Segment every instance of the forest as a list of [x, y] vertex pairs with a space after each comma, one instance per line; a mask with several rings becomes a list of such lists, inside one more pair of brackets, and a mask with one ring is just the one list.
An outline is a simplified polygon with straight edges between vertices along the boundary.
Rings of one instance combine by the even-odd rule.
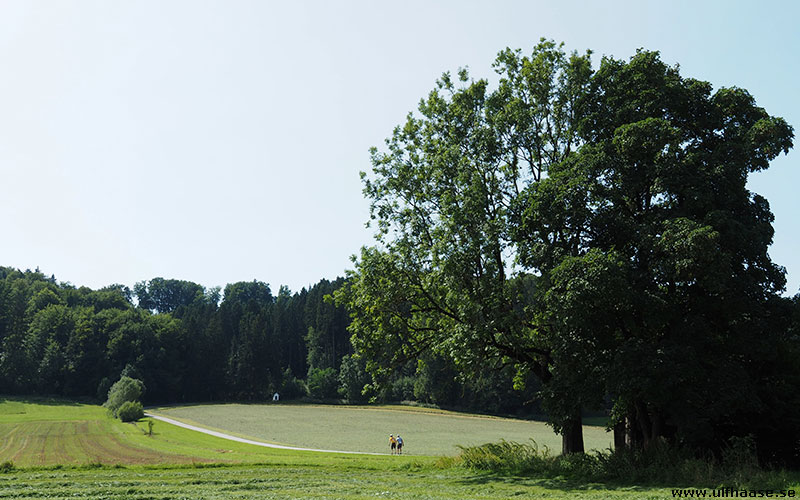
[[294, 293], [282, 286], [275, 296], [268, 285], [259, 281], [232, 283], [223, 289], [207, 289], [191, 281], [157, 278], [128, 287], [118, 284], [95, 290], [59, 281], [40, 272], [0, 267], [0, 394], [52, 395], [105, 401], [110, 386], [124, 375], [143, 380], [145, 404], [214, 401], [265, 401], [277, 390], [283, 399], [310, 397], [319, 400], [343, 400], [354, 404], [372, 401], [411, 401], [491, 413], [530, 415], [540, 411], [534, 403], [535, 385], [524, 391], [513, 391], [513, 370], [487, 371], [480, 376], [466, 380], [460, 377], [452, 363], [433, 355], [397, 367], [392, 378], [376, 385], [365, 369], [365, 360], [354, 357], [348, 329], [350, 319], [345, 309], [326, 298], [343, 285], [344, 279], [322, 280], [309, 288]]

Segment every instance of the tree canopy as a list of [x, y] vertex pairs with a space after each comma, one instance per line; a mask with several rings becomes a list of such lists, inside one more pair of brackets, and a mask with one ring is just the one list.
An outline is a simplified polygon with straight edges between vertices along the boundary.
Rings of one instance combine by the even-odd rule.
[[541, 396], [555, 429], [564, 435], [564, 452], [582, 451], [581, 411], [611, 405], [618, 445], [645, 446], [658, 438], [711, 448], [721, 446], [729, 436], [747, 431], [771, 390], [764, 377], [776, 376], [774, 343], [796, 350], [796, 342], [772, 327], [785, 315], [784, 270], [769, 259], [773, 217], [764, 198], [746, 189], [747, 174], [768, 168], [770, 160], [792, 148], [793, 130], [783, 119], [771, 116], [743, 88], [712, 89], [711, 84], [682, 76], [679, 70], [662, 62], [657, 52], [640, 50], [627, 61], [604, 57], [593, 71], [590, 52], [566, 54], [561, 46], [543, 39], [528, 56], [506, 48], [494, 61], [499, 83], [471, 79], [466, 70], [444, 75], [414, 113], [387, 138], [385, 150], [372, 149], [372, 172], [362, 174], [378, 245], [363, 249], [338, 299], [351, 310], [353, 343], [377, 375], [427, 352], [453, 360], [462, 372], [476, 372], [487, 365], [514, 365], [520, 381], [534, 373], [543, 385]]

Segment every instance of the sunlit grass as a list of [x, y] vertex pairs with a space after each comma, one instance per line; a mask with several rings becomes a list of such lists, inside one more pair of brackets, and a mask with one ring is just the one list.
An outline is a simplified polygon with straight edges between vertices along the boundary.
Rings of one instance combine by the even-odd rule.
[[370, 468], [384, 461], [391, 461], [390, 466], [406, 463], [411, 458], [383, 456], [371, 457], [353, 455], [323, 454], [302, 451], [271, 449], [228, 440], [185, 429], [159, 421], [154, 421], [153, 434], [149, 435], [148, 418], [135, 423], [123, 423], [113, 418], [100, 406], [77, 404], [61, 401], [7, 399], [0, 401], [0, 462], [9, 461], [20, 467], [62, 465], [75, 465], [95, 463], [112, 465], [210, 463], [306, 464], [321, 465], [340, 463]]
[[44, 498], [135, 499], [156, 498], [161, 500], [246, 498], [251, 499], [364, 499], [387, 498], [414, 499], [469, 499], [503, 500], [511, 498], [532, 498], [594, 500], [617, 499], [633, 500], [646, 499], [657, 500], [673, 498], [670, 489], [642, 487], [608, 487], [601, 485], [584, 485], [522, 477], [498, 477], [472, 473], [463, 469], [442, 470], [408, 463], [405, 467], [367, 468], [349, 466], [341, 463], [324, 465], [239, 465], [205, 468], [191, 467], [145, 467], [24, 470], [0, 474], [0, 498]]
[[[150, 436], [146, 419], [135, 424], [125, 424], [109, 417], [102, 407], [54, 401], [0, 400], [0, 498], [70, 498], [109, 499], [156, 498], [165, 500], [250, 498], [281, 499], [314, 498], [344, 499], [391, 498], [440, 499], [480, 498], [488, 500], [514, 498], [584, 499], [668, 499], [673, 497], [669, 488], [576, 483], [557, 478], [541, 478], [480, 473], [457, 466], [458, 460], [423, 456], [389, 456], [349, 455], [270, 449], [226, 440], [156, 421]], [[385, 413], [404, 417], [401, 422], [413, 422], [413, 415], [447, 415], [450, 422], [472, 421], [472, 417], [433, 411], [391, 407], [382, 409]], [[314, 416], [318, 410], [331, 417], [330, 407], [297, 407]], [[482, 425], [492, 425], [499, 419], [484, 419]]]
[[[311, 448], [380, 453], [388, 453], [388, 434], [401, 434], [405, 442], [405, 453], [412, 455], [453, 455], [459, 452], [458, 446], [478, 445], [502, 440], [528, 442], [533, 438], [540, 447], [548, 447], [556, 453], [560, 451], [561, 439], [543, 422], [492, 417], [397, 405], [376, 407], [368, 406], [303, 405], [293, 404], [217, 404], [158, 408], [155, 413], [232, 434], [280, 444]], [[612, 436], [601, 427], [585, 426], [584, 435], [587, 448], [601, 450], [611, 447]]]

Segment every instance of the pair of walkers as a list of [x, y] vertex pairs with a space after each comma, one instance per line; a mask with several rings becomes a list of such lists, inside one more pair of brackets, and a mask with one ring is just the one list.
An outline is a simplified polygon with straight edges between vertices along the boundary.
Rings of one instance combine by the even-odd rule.
[[402, 454], [403, 444], [403, 440], [399, 433], [396, 437], [392, 434], [390, 434], [389, 439], [391, 454]]

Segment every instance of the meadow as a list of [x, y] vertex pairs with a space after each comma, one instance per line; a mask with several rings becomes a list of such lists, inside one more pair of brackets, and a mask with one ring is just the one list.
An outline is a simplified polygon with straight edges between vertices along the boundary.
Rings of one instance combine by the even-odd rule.
[[[131, 465], [267, 463], [291, 464], [304, 463], [307, 452], [262, 448], [219, 438], [156, 421], [150, 435], [147, 418], [135, 423], [123, 423], [109, 416], [106, 410], [100, 406], [37, 398], [28, 400], [12, 399], [0, 400], [0, 463], [10, 461], [17, 467], [46, 467], [70, 465]], [[325, 458], [329, 461], [354, 457], [346, 455], [326, 454]], [[373, 460], [384, 460], [402, 457], [378, 456]]]
[[[146, 419], [129, 425], [113, 419], [99, 406], [40, 399], [0, 399], [0, 498], [179, 499], [287, 499], [310, 498], [345, 499], [387, 498], [440, 499], [463, 498], [499, 499], [516, 498], [583, 499], [660, 499], [673, 498], [670, 488], [580, 483], [560, 477], [542, 478], [477, 472], [457, 465], [457, 461], [434, 456], [413, 455], [403, 456], [337, 454], [264, 448], [223, 439], [156, 421], [150, 436]], [[378, 408], [379, 413], [394, 413], [404, 422], [414, 421], [415, 416], [463, 421], [490, 427], [504, 419], [465, 417], [453, 414], [414, 409], [408, 411]], [[221, 411], [227, 404], [182, 409], [186, 411]], [[310, 409], [332, 415], [330, 406]], [[285, 404], [295, 412], [310, 408]]]
[[541, 480], [519, 477], [497, 477], [476, 474], [460, 469], [443, 470], [412, 465], [381, 467], [326, 466], [310, 463], [306, 465], [242, 465], [205, 468], [193, 467], [139, 467], [26, 470], [0, 474], [0, 498], [22, 498], [156, 499], [162, 500], [195, 499], [368, 499], [383, 498], [424, 499], [434, 500], [476, 498], [488, 500], [518, 498], [576, 499], [595, 500], [611, 499], [640, 500], [673, 498], [670, 489], [641, 487], [611, 487], [604, 485], [583, 485], [554, 480]]
[[[412, 455], [456, 455], [459, 450], [458, 446], [471, 446], [502, 440], [528, 442], [533, 438], [541, 448], [547, 447], [555, 453], [560, 451], [561, 439], [544, 423], [540, 422], [461, 413], [411, 406], [350, 406], [291, 404], [217, 404], [159, 408], [149, 412], [189, 423], [243, 437], [248, 437], [271, 443], [309, 448], [378, 453], [388, 452], [388, 434], [402, 435], [405, 442], [405, 453]], [[612, 447], [612, 437], [603, 427], [585, 426], [584, 437], [587, 449], [603, 450]]]

